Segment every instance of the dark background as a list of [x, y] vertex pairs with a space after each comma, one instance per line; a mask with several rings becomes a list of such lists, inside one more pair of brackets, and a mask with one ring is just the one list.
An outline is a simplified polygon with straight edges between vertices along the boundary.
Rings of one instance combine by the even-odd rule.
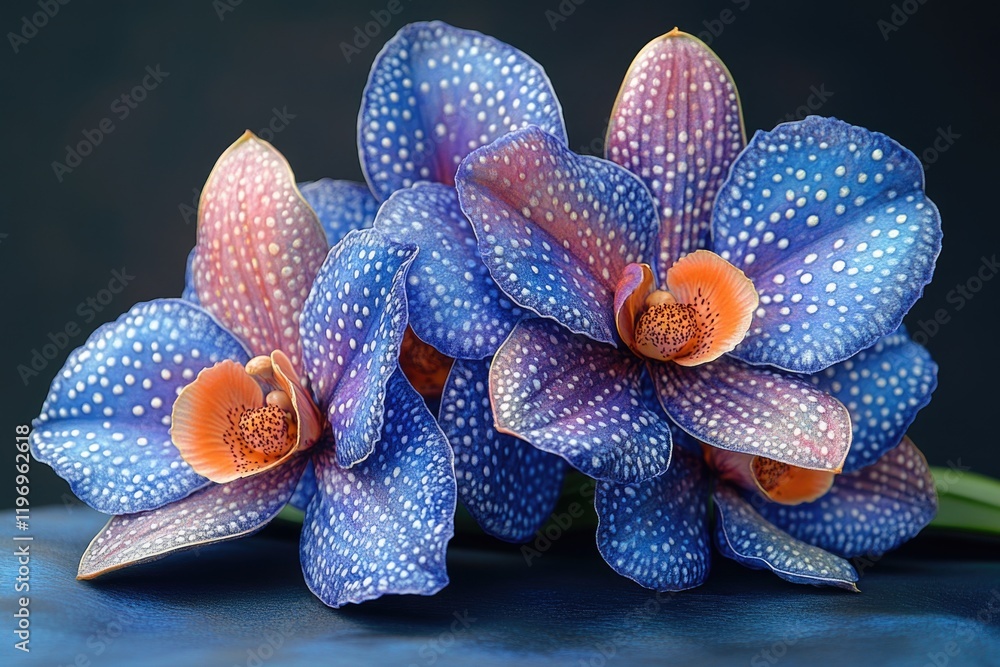
[[[986, 281], [970, 300], [950, 292], [973, 277], [1000, 248], [997, 214], [995, 103], [997, 40], [994, 25], [976, 10], [945, 0], [768, 3], [761, 0], [659, 1], [639, 4], [622, 0], [508, 0], [494, 3], [399, 0], [402, 11], [348, 62], [342, 48], [389, 0], [282, 4], [260, 0], [210, 0], [154, 5], [70, 1], [14, 51], [8, 34], [0, 45], [3, 99], [0, 120], [5, 136], [0, 184], [0, 264], [4, 289], [2, 422], [12, 445], [15, 426], [35, 418], [53, 375], [93, 329], [140, 301], [181, 293], [185, 257], [195, 241], [195, 196], [219, 154], [246, 129], [266, 129], [278, 111], [288, 122], [270, 138], [290, 161], [300, 181], [328, 177], [361, 180], [354, 137], [358, 107], [369, 66], [383, 43], [405, 23], [434, 18], [486, 32], [525, 51], [545, 66], [561, 101], [574, 150], [599, 154], [606, 120], [620, 82], [633, 56], [646, 42], [676, 26], [703, 37], [727, 64], [739, 85], [749, 132], [801, 115], [811, 98], [816, 111], [887, 133], [924, 158], [929, 167], [927, 190], [942, 212], [945, 240], [935, 279], [906, 321], [913, 332], [937, 316], [944, 324], [926, 328], [929, 347], [941, 367], [939, 389], [909, 433], [932, 462], [1000, 476], [1000, 450], [995, 446], [997, 306], [1000, 280]], [[16, 370], [70, 322], [81, 328], [54, 361], [25, 384]], [[106, 117], [115, 127], [60, 183], [51, 166]], [[35, 463], [31, 472], [33, 504], [59, 501], [69, 488], [45, 466]], [[114, 99], [133, 88], [157, 65], [168, 74], [123, 120]], [[23, 18], [39, 12], [38, 0], [15, 0], [0, 9], [0, 32], [22, 32]], [[115, 269], [135, 277], [99, 314], [78, 306], [107, 287]], [[13, 447], [6, 445], [10, 466], [0, 479], [13, 479]], [[1, 483], [3, 505], [10, 505], [12, 483]]]

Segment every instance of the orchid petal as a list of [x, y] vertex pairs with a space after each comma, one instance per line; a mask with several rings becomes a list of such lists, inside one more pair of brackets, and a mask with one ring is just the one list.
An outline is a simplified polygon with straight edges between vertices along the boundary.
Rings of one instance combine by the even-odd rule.
[[734, 165], [715, 203], [713, 239], [715, 251], [744, 271], [754, 281], [761, 301], [748, 335], [732, 354], [751, 363], [771, 365], [797, 372], [815, 372], [847, 358], [895, 330], [931, 278], [941, 242], [940, 216], [934, 204], [924, 195], [922, 166], [917, 157], [888, 137], [830, 118], [810, 117], [803, 121], [782, 124], [770, 132], [758, 132]]
[[311, 462], [305, 467], [296, 488], [288, 503], [295, 508], [304, 511], [315, 494], [317, 490], [317, 484], [315, 476], [314, 467]]
[[903, 327], [882, 338], [872, 347], [809, 378], [813, 385], [840, 400], [850, 412], [853, 431], [852, 445], [843, 468], [848, 472], [875, 463], [884, 453], [898, 444], [920, 410], [927, 405], [937, 384], [937, 367], [927, 350], [909, 338]]
[[445, 562], [446, 547], [453, 534], [456, 497], [452, 450], [423, 402], [400, 372], [390, 378], [385, 410], [386, 417], [378, 451], [350, 470], [343, 470], [330, 450], [325, 448], [313, 458], [319, 487], [306, 511], [300, 546], [302, 566], [308, 587], [327, 605], [338, 607], [390, 594], [432, 595], [448, 583]]
[[270, 145], [248, 132], [231, 146], [218, 160], [203, 190], [199, 210], [198, 239], [192, 264], [193, 281], [200, 304], [246, 344], [254, 355], [267, 355], [279, 349], [287, 354], [297, 369], [301, 370], [301, 355], [298, 324], [301, 308], [328, 249], [325, 234], [314, 212], [299, 193], [291, 170], [283, 156]]
[[331, 252], [320, 270], [302, 313], [301, 332], [305, 365], [316, 403], [327, 416], [336, 444], [336, 457], [339, 465], [347, 468], [364, 459], [373, 451], [383, 429], [383, 411], [387, 383], [397, 367], [399, 351], [407, 324], [407, 304], [404, 281], [407, 270], [416, 252], [415, 247], [394, 242], [376, 229], [351, 231]]
[[180, 499], [209, 483], [184, 461], [170, 438], [171, 410], [178, 392], [202, 370], [228, 358], [244, 364], [250, 358], [241, 344], [206, 312], [181, 299], [165, 299], [138, 304], [114, 322], [101, 326], [70, 357], [55, 378], [32, 433], [33, 455], [69, 482], [74, 494], [94, 509], [111, 514], [124, 514], [149, 510]]
[[875, 464], [859, 470], [837, 476], [832, 489], [816, 502], [787, 506], [764, 502], [758, 508], [762, 516], [798, 539], [847, 558], [858, 556], [878, 556], [897, 547], [912, 538], [933, 519], [937, 509], [937, 498], [933, 479], [925, 458], [909, 439], [904, 437], [897, 447], [885, 453]]
[[453, 366], [442, 396], [439, 422], [455, 453], [455, 466], [459, 498], [486, 533], [505, 541], [519, 543], [526, 541], [540, 529], [553, 511], [560, 495], [565, 469], [563, 460], [510, 435], [498, 433], [495, 428], [489, 393], [489, 360], [457, 360]]
[[637, 355], [641, 356], [641, 352], [635, 341], [635, 325], [646, 306], [646, 299], [655, 288], [655, 279], [649, 266], [644, 264], [629, 264], [623, 271], [615, 290], [614, 311], [617, 331], [621, 340]]
[[315, 212], [324, 231], [330, 247], [335, 246], [349, 231], [371, 227], [380, 204], [374, 197], [366, 184], [349, 181], [325, 178], [312, 182], [299, 183], [301, 195]]
[[410, 305], [410, 325], [418, 337], [449, 357], [475, 359], [492, 356], [524, 313], [499, 289], [480, 257], [474, 231], [460, 208], [454, 188], [438, 184], [419, 184], [411, 188], [395, 192], [383, 203], [375, 222], [375, 228], [398, 240], [416, 245], [420, 250], [408, 274], [407, 293]]
[[196, 252], [196, 248], [192, 248], [187, 257], [185, 271], [185, 283], [181, 298], [195, 305], [200, 305], [196, 289], [194, 285], [192, 270], [192, 266]]
[[[703, 456], [703, 446], [696, 438], [688, 433], [672, 422], [668, 422], [671, 432], [672, 441], [675, 448], [680, 447], [691, 453]], [[653, 399], [659, 411], [664, 412], [659, 402], [658, 394], [656, 394], [655, 385], [650, 378], [647, 386], [651, 388]]]
[[705, 445], [703, 449], [706, 462], [715, 473], [716, 477], [743, 489], [759, 494], [762, 498], [787, 505], [791, 505], [814, 501], [830, 490], [836, 477], [836, 473], [793, 466], [764, 457], [722, 449]]
[[606, 157], [638, 175], [649, 189], [655, 201], [660, 219], [658, 284], [666, 284], [666, 271], [683, 255], [706, 246], [709, 237], [713, 202], [731, 164], [746, 143], [739, 98], [731, 74], [711, 49], [695, 37], [676, 29], [648, 43], [635, 58], [623, 82], [612, 112], [606, 144]]
[[856, 592], [857, 573], [849, 562], [824, 550], [796, 539], [767, 521], [731, 487], [719, 483], [713, 493], [717, 514], [715, 539], [721, 554], [753, 569], [769, 569], [779, 577], [793, 583], [834, 586]]
[[225, 484], [212, 484], [188, 497], [156, 509], [135, 514], [113, 517], [88, 546], [79, 565], [77, 579], [92, 579], [111, 571], [161, 558], [168, 555], [200, 546], [248, 536], [258, 531], [274, 518], [287, 503], [308, 460], [300, 457], [276, 469]]
[[670, 468], [662, 475], [634, 485], [599, 482], [596, 490], [595, 505], [599, 519], [597, 542], [601, 555], [616, 572], [635, 581], [644, 587], [661, 591], [676, 591], [692, 588], [704, 582], [709, 573], [711, 557], [708, 520], [709, 478], [706, 468], [700, 457], [683, 450], [675, 449]]
[[482, 257], [499, 286], [519, 304], [545, 317], [554, 319], [573, 331], [605, 343], [615, 343], [614, 300], [616, 285], [629, 263], [655, 262], [658, 219], [652, 200], [640, 180], [625, 169], [601, 159], [573, 154], [556, 138], [534, 127], [510, 134], [471, 154], [463, 163], [456, 180], [459, 199], [476, 232]]
[[819, 470], [840, 471], [851, 443], [851, 424], [847, 409], [833, 397], [814, 388], [808, 381], [767, 369], [749, 366], [726, 356], [711, 363], [691, 368], [669, 363], [650, 362], [648, 366], [657, 388], [662, 406], [675, 423], [702, 442], [722, 449], [761, 456], [799, 467]]
[[568, 143], [560, 106], [550, 83], [541, 66], [519, 50], [488, 36], [435, 21], [414, 23], [403, 27], [383, 48], [373, 64], [364, 93], [359, 120], [359, 151], [364, 174], [375, 195], [383, 201], [394, 191], [406, 188], [421, 180], [453, 185], [458, 163], [475, 148], [488, 144], [508, 132], [534, 124], [555, 135], [564, 144]]
[[671, 439], [667, 421], [646, 406], [642, 392], [642, 362], [630, 354], [570, 332], [548, 320], [532, 319], [519, 323], [495, 356], [490, 372], [490, 386], [495, 412], [497, 430], [517, 436], [544, 451], [561, 456], [580, 471], [597, 479], [629, 484], [643, 481], [667, 471], [671, 453]]

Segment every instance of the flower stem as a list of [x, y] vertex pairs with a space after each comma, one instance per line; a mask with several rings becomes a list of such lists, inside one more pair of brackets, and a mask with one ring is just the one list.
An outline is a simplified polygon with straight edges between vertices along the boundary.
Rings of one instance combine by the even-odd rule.
[[1000, 535], [1000, 480], [995, 479], [967, 471], [950, 468], [931, 467], [931, 471], [935, 481], [939, 499], [939, 507], [937, 515], [930, 525], [934, 527], [988, 534]]

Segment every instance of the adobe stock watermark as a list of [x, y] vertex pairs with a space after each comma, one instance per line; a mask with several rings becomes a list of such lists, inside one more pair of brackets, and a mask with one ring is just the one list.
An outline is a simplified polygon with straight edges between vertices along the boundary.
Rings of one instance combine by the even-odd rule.
[[935, 473], [935, 488], [938, 493], [946, 492], [961, 479], [964, 477], [965, 473], [972, 470], [971, 466], [962, 465], [960, 457], [957, 461], [946, 461], [947, 470], [939, 474]]
[[929, 171], [932, 165], [936, 163], [942, 154], [949, 150], [962, 135], [955, 132], [950, 124], [947, 128], [941, 127], [937, 128], [937, 135], [930, 146], [923, 150], [919, 155], [925, 173]]
[[289, 126], [290, 122], [298, 116], [288, 111], [287, 106], [283, 106], [280, 110], [276, 107], [272, 107], [272, 115], [264, 126], [260, 127], [256, 132], [257, 137], [272, 143], [276, 135], [280, 133]]
[[[750, 667], [770, 667], [781, 661], [797, 643], [807, 636], [805, 631], [792, 626], [789, 632], [779, 639], [766, 646], [751, 657], [750, 662]], [[886, 554], [867, 553], [854, 556], [848, 559], [860, 578], [865, 572], [879, 563]], [[952, 485], [969, 467], [962, 466], [959, 459], [958, 464], [948, 461], [949, 471], [945, 475], [956, 475], [951, 481]]]
[[429, 666], [435, 664], [441, 656], [454, 646], [458, 638], [468, 633], [473, 624], [477, 621], [476, 617], [471, 616], [467, 609], [460, 612], [456, 611], [452, 614], [455, 620], [451, 622], [449, 628], [427, 641], [417, 650], [422, 662], [416, 663], [409, 663], [409, 667]]
[[234, 663], [233, 667], [260, 667], [275, 656], [278, 652], [295, 633], [295, 623], [290, 619], [286, 619], [278, 626], [263, 633], [259, 644], [247, 649], [246, 653], [247, 657], [242, 663]]
[[11, 31], [7, 33], [8, 40], [15, 54], [19, 53], [20, 49], [38, 34], [59, 12], [62, 6], [69, 4], [70, 0], [38, 0], [37, 7], [41, 10], [28, 15], [23, 16], [17, 32]]
[[751, 657], [749, 663], [751, 667], [768, 667], [777, 663], [787, 655], [791, 647], [793, 647], [806, 636], [806, 631], [797, 627], [792, 625], [790, 631], [781, 638], [771, 643], [770, 645], [763, 648]]
[[83, 160], [93, 152], [116, 127], [113, 117], [120, 121], [126, 120], [138, 106], [148, 97], [149, 93], [157, 88], [170, 73], [162, 70], [158, 63], [154, 66], [146, 66], [145, 74], [139, 83], [112, 100], [109, 109], [111, 115], [101, 119], [93, 129], [85, 129], [81, 132], [82, 138], [73, 145], [65, 145], [66, 152], [63, 162], [56, 160], [50, 163], [57, 181], [61, 183], [65, 177], [82, 164]]
[[107, 286], [78, 304], [75, 310], [76, 318], [68, 320], [59, 330], [49, 332], [47, 336], [48, 342], [30, 351], [28, 361], [17, 365], [16, 370], [24, 386], [46, 369], [50, 363], [60, 355], [82, 332], [81, 324], [90, 324], [113, 300], [115, 295], [120, 294], [135, 277], [127, 272], [123, 266], [120, 270], [112, 270]]
[[[282, 106], [280, 110], [276, 107], [272, 107], [272, 114], [267, 123], [256, 131], [258, 137], [272, 143], [275, 137], [288, 127], [291, 121], [298, 116], [288, 111], [287, 106]], [[191, 187], [192, 196], [190, 203], [182, 202], [178, 204], [178, 210], [185, 223], [190, 224], [197, 221], [197, 213], [201, 194], [201, 190], [196, 187]]]
[[[618, 630], [605, 637], [593, 644], [592, 655], [588, 658], [582, 658], [578, 660], [579, 667], [605, 667], [611, 659], [615, 658], [619, 649], [634, 644], [635, 637], [622, 630]], [[634, 608], [625, 616], [625, 627], [633, 627], [644, 622], [658, 613], [664, 605], [670, 601], [677, 595], [677, 591], [657, 591], [653, 596], [640, 605]]]
[[243, 3], [243, 0], [212, 0], [212, 6], [220, 22], [224, 21], [226, 17], [226, 14], [233, 12]]
[[85, 641], [85, 649], [78, 652], [71, 661], [64, 663], [59, 663], [59, 667], [92, 667], [100, 662], [97, 658], [104, 656], [122, 636], [135, 620], [132, 615], [123, 613], [118, 615], [113, 619], [107, 622], [90, 634]]
[[927, 661], [923, 667], [946, 667], [962, 652], [963, 648], [969, 644], [984, 631], [986, 625], [992, 624], [1000, 615], [1000, 589], [994, 588], [989, 591], [989, 599], [976, 611], [975, 620], [981, 625], [977, 627], [962, 627], [954, 634], [954, 639], [948, 642], [938, 651], [927, 652]]
[[606, 145], [606, 139], [611, 121], [610, 115], [603, 120], [602, 125], [604, 132], [599, 136], [593, 138], [589, 143], [580, 145], [576, 152], [580, 154], [588, 154], [600, 157], [604, 157], [604, 153]]
[[31, 564], [34, 535], [30, 534], [31, 514], [31, 486], [30, 482], [31, 466], [30, 448], [31, 428], [26, 424], [17, 424], [14, 429], [15, 435], [14, 476], [13, 474], [15, 496], [14, 501], [15, 528], [22, 533], [12, 536], [13, 553], [18, 567], [10, 572], [14, 575], [11, 587], [15, 593], [21, 594], [15, 599], [17, 611], [13, 612], [14, 624], [13, 632], [17, 640], [13, 645], [14, 649], [27, 653], [31, 652]]
[[[790, 650], [801, 641], [809, 636], [805, 628], [801, 628], [792, 624], [789, 628], [788, 632], [778, 639], [765, 646], [752, 656], [749, 662], [750, 667], [773, 667], [789, 654]], [[879, 562], [883, 555], [865, 554], [849, 558], [850, 562], [857, 572], [859, 578], [869, 568]]]
[[[552, 547], [572, 526], [577, 520], [585, 515], [585, 508], [581, 503], [574, 501], [569, 504], [564, 512], [554, 512], [547, 523], [536, 532], [534, 540], [529, 544], [522, 545], [520, 550], [527, 566], [530, 567], [535, 559], [540, 557]], [[596, 489], [596, 482], [589, 478], [577, 490], [578, 495], [583, 499], [593, 499]]]
[[580, 6], [584, 4], [586, 0], [561, 0], [554, 9], [548, 9], [544, 11], [544, 16], [548, 23], [551, 30], [556, 31], [560, 23], [565, 22], [576, 10]]
[[824, 105], [835, 93], [826, 89], [825, 83], [818, 86], [812, 84], [809, 89], [810, 94], [806, 99], [804, 103], [791, 112], [776, 121], [775, 126], [784, 122], [789, 122], [801, 120], [821, 109]]
[[348, 64], [367, 47], [371, 44], [372, 40], [378, 37], [387, 26], [392, 22], [394, 17], [403, 12], [403, 0], [389, 0], [383, 9], [369, 11], [373, 20], [354, 26], [351, 42], [341, 41], [339, 47]]
[[892, 34], [898, 31], [906, 24], [910, 17], [917, 13], [921, 6], [925, 4], [928, 0], [904, 0], [899, 3], [895, 3], [890, 6], [890, 12], [888, 18], [879, 19], [876, 24], [883, 38], [883, 40], [887, 42]]
[[975, 297], [1000, 271], [1000, 263], [997, 259], [997, 254], [987, 257], [982, 255], [978, 269], [975, 273], [963, 282], [955, 285], [946, 295], [946, 303], [951, 304], [951, 308], [940, 308], [935, 311], [933, 317], [927, 320], [920, 320], [911, 335], [912, 340], [919, 344], [924, 345], [941, 331], [941, 327], [951, 322], [954, 313], [963, 310]]
[[705, 30], [700, 31], [695, 35], [708, 46], [711, 46], [716, 38], [720, 37], [728, 26], [734, 23], [739, 14], [736, 12], [745, 12], [750, 6], [752, 0], [730, 0], [730, 3], [736, 7], [735, 11], [728, 7], [721, 10], [716, 18], [708, 19], [702, 21]]

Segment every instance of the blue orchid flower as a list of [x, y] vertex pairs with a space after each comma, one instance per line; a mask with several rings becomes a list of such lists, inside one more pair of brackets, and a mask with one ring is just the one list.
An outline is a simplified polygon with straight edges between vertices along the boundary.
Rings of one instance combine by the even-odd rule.
[[343, 180], [325, 178], [317, 181], [298, 183], [302, 196], [317, 215], [331, 247], [340, 242], [350, 231], [369, 228], [373, 225], [379, 205], [366, 184]]
[[[915, 156], [884, 135], [823, 117], [785, 124], [746, 141], [737, 89], [723, 63], [699, 40], [674, 29], [642, 49], [625, 77], [611, 117], [605, 160], [573, 154], [559, 137], [535, 126], [512, 132], [467, 156], [455, 177], [459, 201], [477, 236], [480, 254], [501, 290], [536, 318], [519, 321], [488, 367], [481, 366], [465, 394], [443, 397], [443, 413], [452, 401], [492, 406], [496, 431], [526, 440], [599, 481], [600, 550], [613, 568], [649, 587], [671, 591], [701, 584], [708, 570], [707, 501], [711, 477], [719, 515], [717, 539], [723, 553], [753, 567], [767, 567], [788, 579], [853, 587], [856, 574], [838, 554], [889, 549], [918, 531], [933, 516], [933, 489], [924, 460], [899, 429], [879, 435], [881, 422], [910, 423], [933, 389], [934, 363], [897, 328], [930, 279], [941, 240], [939, 215], [923, 191], [923, 171]], [[872, 402], [881, 407], [874, 426], [858, 422]], [[742, 494], [763, 498], [756, 509]]]
[[454, 185], [458, 166], [469, 153], [513, 131], [529, 127], [542, 127], [563, 147], [568, 143], [559, 102], [541, 66], [522, 52], [491, 37], [438, 22], [405, 25], [377, 55], [365, 89], [359, 119], [359, 152], [366, 181], [381, 204], [373, 225], [391, 237], [420, 248], [406, 279], [412, 334], [405, 339], [401, 362], [409, 380], [428, 398], [452, 397], [442, 404], [439, 421], [454, 449], [459, 498], [487, 533], [507, 541], [522, 542], [540, 528], [558, 500], [565, 468], [562, 459], [537, 449], [516, 438], [496, 432], [483, 384], [490, 359], [518, 322], [529, 314], [497, 286], [480, 256], [473, 227], [460, 208]]
[[[93, 508], [114, 516], [88, 547], [80, 563], [78, 578], [86, 579], [189, 548], [252, 534], [268, 523], [296, 494], [306, 510], [301, 539], [301, 562], [307, 585], [324, 603], [336, 607], [394, 593], [432, 594], [446, 585], [445, 548], [452, 535], [456, 498], [452, 451], [420, 397], [397, 369], [397, 356], [407, 321], [405, 277], [417, 250], [372, 230], [343, 232], [343, 226], [362, 224], [369, 212], [321, 204], [352, 195], [328, 181], [299, 191], [287, 162], [273, 147], [248, 133], [221, 155], [200, 198], [197, 245], [189, 261], [188, 299], [161, 299], [138, 304], [115, 322], [100, 327], [69, 359], [54, 381], [32, 434], [32, 452], [68, 481], [76, 495]], [[317, 196], [319, 218], [303, 197]], [[327, 235], [339, 242], [330, 250]]]
[[[789, 504], [779, 490], [808, 484], [815, 471], [794, 468], [784, 469], [756, 456], [736, 455], [701, 443], [674, 425], [674, 455], [668, 472], [638, 485], [599, 481], [594, 499], [599, 519], [597, 538], [600, 553], [615, 571], [646, 587], [661, 590], [682, 590], [702, 584], [709, 574], [711, 536], [722, 554], [754, 569], [768, 569], [787, 581], [856, 590], [856, 563], [870, 563], [913, 537], [934, 518], [937, 507], [935, 488], [926, 460], [904, 433], [919, 411], [927, 404], [936, 385], [937, 368], [925, 349], [909, 339], [903, 327], [850, 359], [801, 380], [840, 399], [851, 413], [853, 442], [842, 472], [821, 485], [822, 493], [811, 501]], [[716, 513], [714, 533], [708, 522], [711, 497]], [[770, 475], [759, 473], [762, 460], [768, 463]]]

